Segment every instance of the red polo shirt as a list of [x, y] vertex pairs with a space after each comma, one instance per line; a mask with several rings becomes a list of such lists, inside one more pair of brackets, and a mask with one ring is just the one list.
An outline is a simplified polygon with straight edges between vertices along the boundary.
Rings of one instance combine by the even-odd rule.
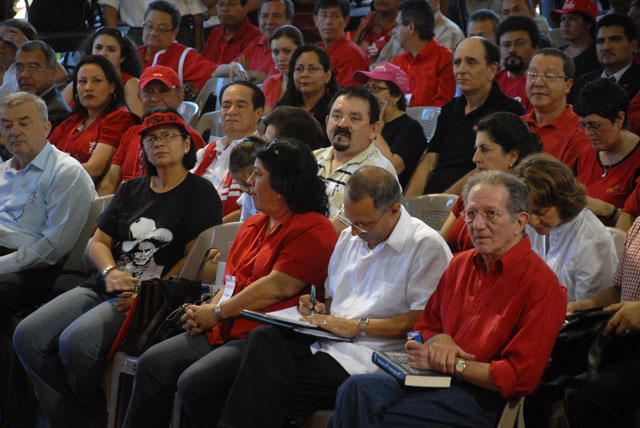
[[529, 101], [526, 92], [526, 77], [524, 74], [516, 79], [509, 77], [508, 72], [504, 69], [497, 72], [496, 80], [504, 94], [522, 103], [528, 113], [532, 111], [533, 107]]
[[369, 61], [367, 56], [363, 50], [357, 45], [343, 36], [339, 41], [327, 49], [322, 41], [317, 44], [328, 52], [332, 66], [337, 74], [336, 76], [339, 86], [360, 86], [360, 84], [353, 79], [354, 72], [362, 70], [369, 71]]
[[249, 70], [257, 70], [262, 71], [268, 74], [276, 74], [277, 72], [266, 38], [262, 36], [252, 41], [233, 61], [239, 61], [239, 57], [246, 56], [249, 60]]
[[270, 108], [274, 108], [275, 104], [279, 101], [282, 87], [283, 74], [277, 74], [268, 78], [263, 82], [262, 87], [262, 91], [265, 96], [265, 105]]
[[149, 60], [145, 62], [145, 56], [147, 52], [147, 45], [139, 47], [139, 51], [143, 62], [143, 67], [146, 68], [157, 65], [162, 65], [172, 68], [178, 75], [184, 87], [184, 82], [190, 82], [197, 88], [201, 90], [218, 65], [207, 58], [197, 53], [193, 48], [189, 48], [177, 42], [174, 42], [166, 49], [151, 53]]
[[409, 106], [436, 106], [441, 107], [453, 98], [456, 88], [456, 84], [453, 72], [452, 53], [448, 48], [439, 44], [434, 38], [421, 50], [415, 58], [408, 52], [404, 52], [394, 58], [393, 63], [403, 69], [409, 77], [409, 82], [412, 95]]
[[587, 136], [578, 126], [579, 118], [574, 112], [571, 105], [567, 105], [567, 109], [557, 118], [552, 122], [543, 126], [538, 126], [536, 122], [535, 110], [521, 117], [529, 126], [530, 130], [538, 134], [543, 144], [543, 151], [554, 156], [560, 160], [573, 170], [579, 154], [585, 146], [590, 146], [591, 144]]
[[[117, 151], [112, 160], [112, 164], [122, 167], [122, 177], [121, 182], [140, 176], [144, 175], [146, 171], [144, 160], [144, 152], [140, 144], [141, 137], [138, 133], [140, 129], [139, 125], [130, 128], [123, 134]], [[191, 136], [197, 149], [204, 148], [205, 144], [199, 133], [190, 127], [186, 127]]]
[[227, 64], [231, 62], [255, 39], [261, 37], [260, 30], [249, 22], [248, 18], [245, 18], [242, 24], [232, 36], [227, 41], [224, 26], [220, 25], [215, 26], [208, 37], [202, 54], [217, 64]]

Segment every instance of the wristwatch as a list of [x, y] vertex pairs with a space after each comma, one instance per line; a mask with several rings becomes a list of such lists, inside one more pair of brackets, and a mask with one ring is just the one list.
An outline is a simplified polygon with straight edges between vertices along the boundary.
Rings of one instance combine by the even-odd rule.
[[369, 319], [367, 318], [360, 318], [359, 321], [360, 332], [360, 336], [364, 336], [363, 337], [367, 336], [366, 329], [369, 323]]
[[455, 374], [456, 380], [461, 381], [463, 380], [462, 376], [464, 371], [466, 367], [466, 360], [462, 358], [456, 358], [455, 369]]
[[223, 318], [221, 312], [221, 304], [219, 303], [215, 306], [214, 310], [214, 314], [218, 316], [220, 320]]
[[108, 266], [102, 270], [101, 275], [103, 278], [104, 279], [109, 272], [117, 268], [117, 266], [115, 265], [110, 265]]

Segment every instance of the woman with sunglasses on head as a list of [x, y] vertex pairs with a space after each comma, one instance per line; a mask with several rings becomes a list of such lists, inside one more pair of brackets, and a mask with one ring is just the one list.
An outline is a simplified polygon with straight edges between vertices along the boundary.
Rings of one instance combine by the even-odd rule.
[[[130, 111], [140, 117], [143, 115], [141, 101], [138, 94], [139, 86], [139, 78], [142, 72], [142, 63], [137, 49], [132, 40], [118, 29], [113, 27], [102, 27], [96, 31], [88, 41], [83, 49], [84, 56], [95, 55], [101, 55], [108, 59], [114, 66], [124, 88], [125, 97], [126, 103]], [[73, 101], [73, 89], [71, 84], [68, 84], [63, 93], [66, 102], [71, 106]]]
[[410, 92], [408, 78], [405, 72], [397, 66], [387, 62], [382, 62], [369, 72], [361, 71], [356, 71], [353, 76], [354, 81], [361, 83], [376, 97], [380, 105], [380, 125], [375, 140], [375, 145], [392, 163], [397, 173], [400, 184], [404, 188], [408, 183], [426, 146], [426, 139], [421, 124], [406, 114], [407, 102], [405, 94]]
[[[526, 124], [518, 115], [507, 112], [497, 112], [489, 115], [479, 121], [476, 128], [475, 153], [472, 159], [476, 166], [476, 171], [495, 170], [511, 173], [514, 167], [524, 158], [530, 154], [542, 151], [542, 145], [537, 134], [530, 132]], [[441, 229], [440, 233], [447, 242], [453, 254], [474, 248], [463, 217], [464, 203], [460, 196]]]
[[592, 147], [586, 147], [580, 152], [575, 169], [576, 178], [587, 187], [587, 206], [605, 225], [614, 226], [619, 220], [625, 231], [631, 226], [632, 221], [625, 206], [636, 186], [636, 180], [640, 175], [640, 137], [627, 130], [627, 94], [621, 87], [608, 79], [601, 78], [585, 84], [573, 109], [580, 118], [580, 125], [592, 143]]
[[97, 270], [84, 284], [59, 296], [24, 319], [17, 328], [14, 338], [16, 352], [30, 377], [42, 407], [52, 428], [86, 427], [105, 410], [101, 384], [107, 363], [106, 357], [125, 319], [126, 313], [135, 298], [133, 291], [139, 281], [155, 278], [168, 279], [179, 273], [199, 233], [221, 222], [222, 207], [217, 193], [211, 182], [188, 172], [194, 166], [196, 149], [185, 123], [174, 109], [159, 108], [148, 112], [140, 128], [141, 146], [145, 152], [147, 175], [128, 180], [119, 187], [111, 203], [97, 221], [97, 229], [89, 245], [89, 254]]
[[525, 183], [529, 189], [531, 203], [529, 223], [525, 229], [530, 238], [532, 249], [542, 258], [556, 274], [561, 283], [567, 288], [567, 297], [569, 302], [594, 296], [606, 288], [610, 286], [618, 261], [615, 244], [609, 231], [586, 206], [587, 194], [584, 185], [578, 182], [567, 166], [551, 155], [541, 153], [528, 156], [512, 172]]
[[73, 94], [76, 101], [71, 115], [51, 132], [49, 139], [58, 149], [69, 154], [80, 162], [95, 182], [97, 187], [110, 165], [122, 136], [136, 121], [136, 117], [125, 106], [124, 91], [120, 78], [110, 61], [103, 56], [91, 55], [80, 61], [73, 79]]
[[338, 88], [335, 72], [332, 67], [328, 53], [318, 46], [306, 44], [298, 48], [291, 57], [287, 79], [287, 87], [285, 93], [276, 106], [284, 105], [297, 107], [301, 107], [312, 113], [324, 129], [326, 125], [326, 117], [330, 108], [329, 103]]
[[186, 332], [151, 347], [139, 358], [135, 376], [133, 393], [124, 422], [123, 428], [168, 426], [176, 390], [193, 428], [216, 426], [227, 394], [239, 369], [240, 358], [249, 332], [260, 325], [240, 317], [241, 311], [247, 309], [268, 312], [296, 306], [300, 295], [308, 293], [309, 285], [324, 283], [331, 254], [337, 240], [335, 230], [327, 217], [329, 206], [324, 184], [317, 174], [317, 162], [308, 146], [296, 139], [282, 138], [273, 141], [258, 152], [248, 183], [256, 210], [262, 212], [245, 220], [231, 246], [225, 268], [225, 286], [211, 301], [198, 306], [189, 306], [182, 319]]
[[262, 83], [262, 90], [265, 95], [265, 115], [269, 114], [276, 104], [282, 97], [286, 90], [288, 79], [289, 66], [292, 55], [296, 49], [300, 47], [303, 43], [302, 33], [296, 27], [289, 25], [283, 25], [275, 30], [273, 34], [268, 41], [275, 66], [279, 73], [268, 78]]

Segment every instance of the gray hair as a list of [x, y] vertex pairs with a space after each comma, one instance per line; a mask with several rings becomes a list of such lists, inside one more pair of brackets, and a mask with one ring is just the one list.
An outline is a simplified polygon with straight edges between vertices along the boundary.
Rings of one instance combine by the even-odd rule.
[[5, 110], [9, 108], [14, 108], [26, 103], [31, 102], [35, 104], [40, 114], [40, 117], [44, 123], [48, 121], [48, 114], [46, 105], [44, 101], [39, 97], [35, 95], [25, 92], [16, 92], [6, 96], [0, 103], [0, 109]]
[[39, 51], [43, 53], [45, 60], [45, 64], [48, 70], [55, 69], [57, 65], [57, 61], [56, 54], [52, 47], [46, 43], [40, 40], [32, 40], [24, 43], [20, 46], [18, 50], [18, 54], [21, 52], [31, 52], [31, 53]]
[[500, 171], [493, 170], [491, 171], [483, 171], [471, 177], [464, 186], [462, 195], [465, 206], [467, 206], [469, 193], [474, 186], [481, 184], [486, 184], [496, 186], [501, 186], [507, 189], [509, 195], [506, 204], [506, 208], [514, 221], [518, 214], [523, 212], [530, 213], [530, 204], [529, 191], [527, 185], [520, 179], [510, 174]]
[[395, 203], [399, 203], [402, 198], [402, 194], [400, 186], [396, 178], [389, 172], [382, 168], [374, 166], [364, 166], [359, 169], [351, 176], [346, 185], [345, 192], [350, 200], [356, 202], [360, 201], [365, 195], [369, 195], [373, 200], [374, 207], [379, 213], [383, 213], [389, 210]]

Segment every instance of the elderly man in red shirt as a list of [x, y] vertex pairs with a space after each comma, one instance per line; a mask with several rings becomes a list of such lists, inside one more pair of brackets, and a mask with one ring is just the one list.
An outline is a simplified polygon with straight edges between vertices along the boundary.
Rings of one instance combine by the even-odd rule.
[[369, 59], [363, 50], [357, 45], [345, 37], [345, 29], [349, 21], [350, 9], [348, 0], [316, 0], [314, 8], [314, 22], [323, 40], [317, 44], [328, 52], [333, 67], [337, 73], [336, 77], [340, 86], [355, 86], [360, 85], [353, 78], [354, 71], [369, 70]]
[[529, 101], [533, 106], [533, 111], [522, 117], [529, 126], [531, 130], [540, 136], [543, 144], [543, 151], [552, 155], [567, 165], [570, 169], [574, 168], [579, 153], [586, 146], [591, 144], [587, 136], [578, 126], [579, 118], [574, 112], [572, 106], [567, 104], [566, 99], [573, 82], [574, 67], [572, 59], [562, 51], [554, 48], [545, 48], [536, 52], [530, 62], [526, 76], [526, 90]]
[[403, 69], [409, 77], [412, 96], [408, 106], [436, 106], [441, 107], [454, 97], [456, 84], [453, 72], [452, 53], [449, 49], [439, 44], [434, 37], [434, 13], [429, 3], [422, 0], [405, 0], [399, 7], [399, 13], [396, 20], [395, 34], [405, 52], [395, 57], [392, 63]]
[[449, 388], [406, 388], [393, 377], [386, 374], [372, 374], [352, 376], [339, 388], [334, 416], [328, 427], [381, 426], [454, 426], [495, 427], [507, 400], [519, 399], [535, 390], [545, 368], [559, 330], [565, 318], [567, 299], [566, 289], [542, 259], [532, 250], [529, 239], [523, 232], [529, 218], [529, 193], [525, 184], [510, 174], [497, 171], [486, 171], [471, 177], [463, 192], [466, 210], [463, 215], [475, 248], [462, 253], [452, 260], [413, 329], [419, 331], [425, 344], [410, 339], [406, 345], [411, 366], [455, 376]]

